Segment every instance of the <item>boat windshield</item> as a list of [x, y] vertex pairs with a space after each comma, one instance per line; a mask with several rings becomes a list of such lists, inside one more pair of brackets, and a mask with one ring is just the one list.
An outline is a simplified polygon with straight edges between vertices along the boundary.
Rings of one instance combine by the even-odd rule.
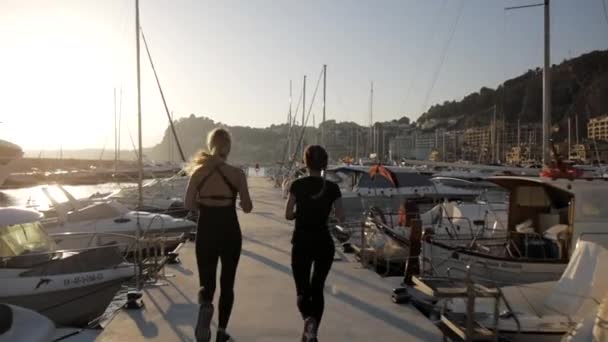
[[491, 188], [486, 190], [479, 196], [478, 200], [486, 203], [497, 204], [508, 203], [509, 199], [508, 193], [506, 190], [499, 188]]
[[575, 207], [576, 205], [575, 221], [588, 222], [608, 222], [608, 212], [605, 208], [605, 204], [608, 203], [608, 193], [604, 187], [593, 188], [589, 187], [584, 190], [576, 193]]
[[42, 227], [39, 222], [31, 222], [29, 223], [12, 225], [0, 228], [0, 258], [19, 256], [31, 253], [43, 253], [52, 251], [56, 249], [55, 243], [47, 234]]
[[[395, 176], [397, 180], [399, 188], [416, 187], [432, 187], [433, 183], [426, 176], [411, 172], [396, 172]], [[371, 178], [368, 173], [362, 173], [358, 181], [357, 186], [359, 188], [376, 188], [380, 189], [387, 188], [394, 188], [395, 186], [387, 179], [380, 176]]]

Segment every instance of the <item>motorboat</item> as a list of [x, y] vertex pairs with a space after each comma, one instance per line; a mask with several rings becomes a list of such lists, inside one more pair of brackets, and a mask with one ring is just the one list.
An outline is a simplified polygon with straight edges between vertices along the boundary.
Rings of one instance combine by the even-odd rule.
[[430, 176], [410, 168], [379, 165], [370, 167], [358, 166], [340, 166], [327, 169], [333, 179], [337, 179], [343, 193], [343, 198], [354, 197], [395, 197], [419, 199], [425, 199], [429, 202], [447, 200], [462, 200], [469, 201], [474, 199], [481, 193], [480, 189], [465, 189], [431, 181]]
[[[448, 201], [437, 204], [420, 214], [420, 209], [414, 200], [406, 200], [398, 204], [390, 197], [382, 203], [376, 200], [373, 205], [366, 210], [366, 214], [361, 222], [354, 222], [350, 225], [338, 225], [336, 234], [342, 233], [342, 241], [361, 250], [371, 256], [375, 263], [383, 263], [387, 266], [381, 269], [389, 269], [392, 264], [397, 264], [397, 269], [403, 269], [399, 264], [405, 263], [408, 259], [419, 256], [410, 254], [412, 234], [412, 220], [419, 220], [421, 231], [446, 239], [446, 243], [465, 248], [478, 239], [499, 238], [506, 238], [507, 207], [503, 197], [495, 195], [479, 197], [475, 202]], [[395, 207], [399, 207], [398, 211], [394, 210]]]
[[10, 208], [0, 208], [0, 286], [0, 302], [27, 308], [38, 312], [48, 317], [56, 324], [62, 326], [86, 326], [102, 315], [124, 282], [133, 277], [136, 271], [135, 265], [124, 261], [123, 254], [120, 246], [113, 243], [101, 247], [73, 249], [61, 249], [43, 228], [40, 222], [41, 213], [30, 209]]
[[[540, 342], [559, 341], [603, 341], [608, 335], [608, 328], [605, 323], [608, 310], [608, 274], [605, 270], [608, 266], [608, 235], [605, 233], [583, 234], [578, 241], [566, 269], [558, 281], [535, 283], [524, 285], [500, 287], [495, 298], [483, 298], [479, 296], [468, 298], [453, 298], [448, 301], [441, 301], [437, 306], [444, 306], [441, 321], [452, 327], [466, 327], [466, 320], [469, 316], [474, 330], [486, 329], [509, 341], [536, 341]], [[472, 306], [469, 301], [475, 301]]]
[[169, 178], [159, 178], [150, 180], [143, 184], [142, 189], [143, 189], [142, 206], [139, 208], [138, 197], [139, 196], [137, 187], [124, 187], [114, 192], [100, 196], [96, 196], [95, 199], [115, 200], [125, 205], [132, 210], [138, 210], [150, 212], [167, 214], [176, 217], [184, 217], [188, 215], [189, 211], [184, 206], [183, 200], [189, 179], [185, 174], [181, 173]]
[[6, 304], [0, 304], [0, 342], [26, 341], [31, 342], [46, 342], [53, 339], [55, 331], [55, 325], [50, 319], [34, 311], [20, 307]]
[[421, 268], [425, 275], [458, 277], [466, 264], [470, 266], [473, 280], [477, 282], [502, 285], [532, 283], [557, 280], [562, 275], [579, 237], [586, 234], [602, 233], [605, 228], [608, 217], [602, 206], [608, 199], [608, 181], [602, 179], [530, 178], [507, 176], [498, 176], [487, 179], [509, 191], [508, 217], [505, 237], [478, 237], [472, 240], [467, 236], [462, 238], [428, 234], [422, 239]]
[[[182, 242], [187, 235], [196, 229], [196, 224], [189, 220], [181, 218], [175, 218], [170, 215], [131, 210], [124, 205], [114, 200], [95, 202], [94, 203], [65, 212], [58, 213], [57, 217], [42, 220], [42, 224], [49, 234], [57, 235], [56, 242], [63, 248], [81, 248], [99, 244], [99, 241], [91, 241], [91, 235], [84, 234], [79, 239], [75, 236], [64, 239], [58, 236], [62, 234], [85, 233], [94, 233], [97, 238], [112, 236], [112, 241], [126, 243], [136, 236], [138, 232], [143, 236], [156, 236], [165, 238], [167, 243], [166, 249], [170, 250]], [[125, 239], [120, 238], [122, 235]]]
[[23, 152], [21, 148], [17, 145], [4, 140], [0, 140], [0, 186], [4, 183], [11, 173], [11, 167], [15, 160], [19, 159], [23, 156]]

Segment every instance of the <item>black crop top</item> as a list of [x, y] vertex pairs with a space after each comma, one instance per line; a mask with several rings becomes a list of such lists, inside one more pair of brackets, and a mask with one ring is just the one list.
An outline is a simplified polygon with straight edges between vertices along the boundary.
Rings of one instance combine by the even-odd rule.
[[323, 184], [323, 180], [321, 177], [309, 176], [295, 180], [290, 187], [290, 193], [294, 195], [296, 200], [295, 227], [297, 231], [327, 231], [327, 224], [328, 218], [335, 200], [341, 197], [340, 189], [337, 184], [330, 181], [325, 180], [325, 191], [318, 197], [314, 197], [321, 191]]

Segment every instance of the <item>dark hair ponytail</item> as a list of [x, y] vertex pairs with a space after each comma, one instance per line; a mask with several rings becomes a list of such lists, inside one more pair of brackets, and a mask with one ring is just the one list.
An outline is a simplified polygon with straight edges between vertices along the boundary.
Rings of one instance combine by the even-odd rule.
[[304, 162], [307, 168], [311, 170], [323, 172], [323, 181], [321, 190], [316, 194], [312, 196], [312, 199], [316, 200], [322, 197], [326, 189], [326, 171], [328, 163], [328, 155], [326, 151], [322, 146], [318, 145], [310, 145], [305, 149], [304, 156]]

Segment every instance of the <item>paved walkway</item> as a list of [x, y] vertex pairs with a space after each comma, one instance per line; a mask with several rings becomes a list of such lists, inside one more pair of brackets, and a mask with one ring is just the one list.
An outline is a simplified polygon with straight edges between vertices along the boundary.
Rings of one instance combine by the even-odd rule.
[[[262, 341], [298, 341], [302, 330], [302, 322], [296, 307], [295, 292], [290, 265], [290, 238], [293, 227], [283, 219], [283, 201], [278, 190], [273, 188], [268, 180], [261, 178], [251, 178], [250, 183], [254, 205], [254, 213], [247, 215], [239, 212], [244, 238], [242, 255], [237, 277], [235, 306], [228, 330], [237, 342]], [[442, 339], [441, 335], [434, 325], [412, 307], [393, 304], [390, 300], [391, 284], [369, 270], [363, 269], [356, 263], [342, 260], [335, 262], [326, 287], [326, 310], [319, 334], [320, 341], [376, 341], [380, 342], [421, 340], [430, 341]], [[144, 290], [145, 309], [139, 311], [121, 311], [95, 340], [104, 342], [125, 341], [194, 341], [193, 330], [197, 313], [196, 294], [198, 290], [198, 280], [193, 244], [189, 243], [181, 250], [181, 265], [167, 267], [167, 273], [176, 275], [167, 279], [167, 286], [153, 287]]]

